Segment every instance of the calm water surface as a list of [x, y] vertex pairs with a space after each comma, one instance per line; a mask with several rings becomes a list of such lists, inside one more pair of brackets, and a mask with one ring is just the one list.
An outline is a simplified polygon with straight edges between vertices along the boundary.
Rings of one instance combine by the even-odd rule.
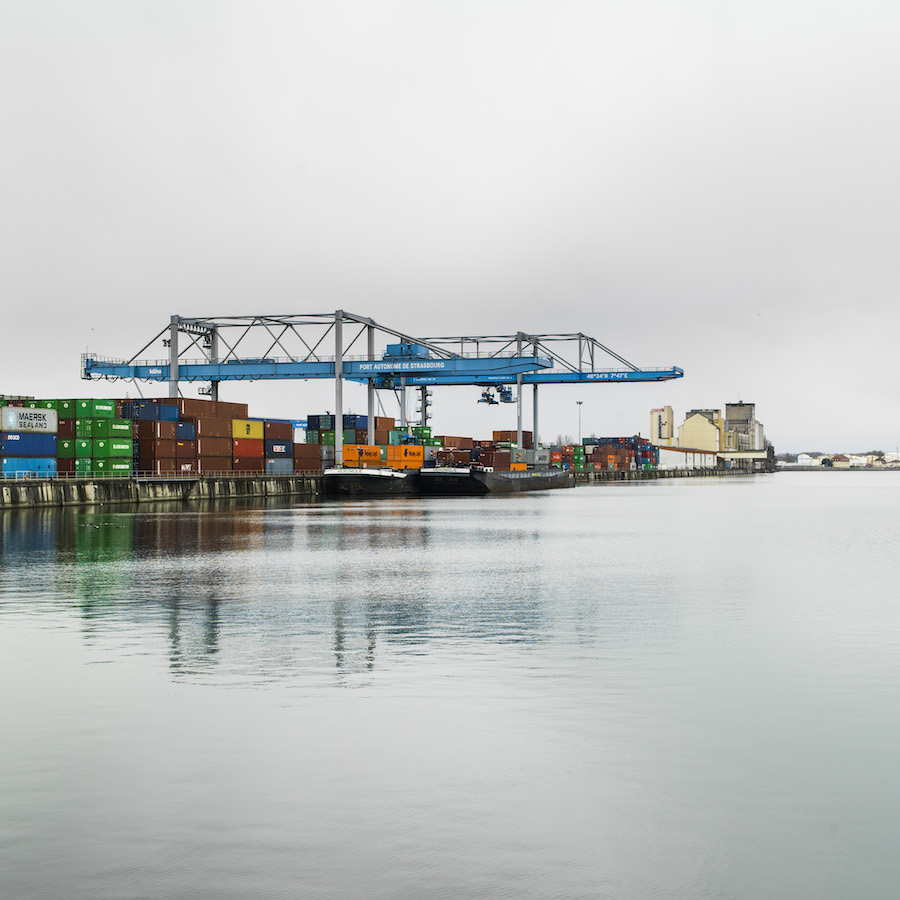
[[898, 606], [900, 474], [848, 472], [598, 486], [514, 497], [1, 513], [0, 528], [0, 897], [7, 898], [535, 898], [896, 898], [900, 892], [900, 719], [900, 610]]

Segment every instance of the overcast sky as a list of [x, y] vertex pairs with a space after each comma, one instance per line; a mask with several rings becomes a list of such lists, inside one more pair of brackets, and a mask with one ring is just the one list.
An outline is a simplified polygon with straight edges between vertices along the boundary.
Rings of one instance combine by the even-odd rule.
[[[900, 116], [899, 6], [894, 2], [503, 2], [163, 2], [16, 2], [0, 2], [0, 247], [2, 300], [0, 392], [50, 396], [123, 395], [128, 388], [80, 381], [80, 352], [131, 356], [176, 313], [187, 316], [350, 310], [414, 334], [586, 332], [640, 366], [681, 366], [686, 376], [678, 382], [633, 386], [548, 387], [542, 395], [542, 437], [577, 432], [576, 400], [583, 400], [583, 433], [648, 433], [650, 408], [670, 403], [677, 412], [749, 399], [778, 450], [893, 449], [900, 443], [897, 385]], [[223, 385], [222, 398], [248, 400], [259, 414], [297, 416], [334, 407], [329, 384]], [[515, 407], [478, 407], [476, 389], [446, 388], [435, 396], [436, 431], [484, 435], [493, 427], [514, 427]], [[351, 392], [350, 403], [364, 413], [364, 395]]]

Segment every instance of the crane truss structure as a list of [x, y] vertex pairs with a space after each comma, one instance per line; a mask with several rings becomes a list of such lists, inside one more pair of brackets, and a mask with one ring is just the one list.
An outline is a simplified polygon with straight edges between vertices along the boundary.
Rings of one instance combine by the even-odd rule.
[[[342, 414], [344, 381], [362, 382], [368, 386], [369, 444], [374, 442], [375, 391], [380, 389], [401, 390], [401, 425], [405, 427], [405, 389], [440, 385], [517, 386], [518, 432], [521, 446], [523, 385], [534, 385], [533, 432], [538, 439], [538, 386], [549, 383], [623, 383], [671, 380], [684, 376], [680, 367], [641, 369], [584, 333], [537, 335], [521, 332], [511, 335], [419, 338], [340, 309], [334, 313], [190, 318], [172, 315], [168, 324], [129, 359], [112, 359], [87, 353], [82, 356], [82, 378], [169, 383], [169, 396], [178, 397], [179, 382], [204, 382], [200, 391], [217, 400], [221, 381], [334, 379], [336, 412]], [[166, 354], [162, 359], [138, 359], [161, 342]], [[336, 427], [336, 462], [342, 461], [342, 432]], [[597, 367], [605, 355], [622, 365], [615, 369]], [[375, 352], [379, 334], [382, 343], [393, 340], [381, 352]]]

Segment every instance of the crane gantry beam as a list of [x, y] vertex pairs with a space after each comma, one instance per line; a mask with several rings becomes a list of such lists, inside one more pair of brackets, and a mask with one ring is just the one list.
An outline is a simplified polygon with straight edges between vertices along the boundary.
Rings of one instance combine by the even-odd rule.
[[[177, 397], [180, 382], [204, 382], [210, 385], [206, 392], [215, 400], [222, 381], [302, 379], [334, 379], [337, 416], [342, 414], [344, 380], [368, 385], [369, 443], [374, 443], [375, 389], [400, 389], [403, 396], [401, 422], [405, 426], [405, 388], [444, 385], [479, 385], [487, 388], [513, 383], [517, 384], [518, 434], [521, 446], [523, 385], [534, 385], [534, 433], [537, 440], [538, 420], [538, 386], [549, 384], [596, 383], [627, 383], [670, 380], [684, 376], [682, 368], [640, 368], [584, 333], [539, 335], [520, 332], [510, 335], [416, 337], [341, 309], [333, 313], [235, 316], [191, 318], [171, 316], [169, 324], [130, 358], [110, 359], [87, 353], [82, 356], [83, 378], [169, 383], [170, 396]], [[137, 359], [161, 340], [168, 357], [157, 359]], [[376, 354], [376, 335], [380, 333], [397, 341]], [[596, 364], [604, 355], [614, 359], [622, 368], [601, 368]], [[336, 428], [336, 462], [342, 459], [342, 431]], [[365, 353], [349, 354], [365, 333]], [[200, 358], [187, 357], [195, 347]], [[345, 326], [351, 339], [345, 341]], [[335, 351], [325, 354], [323, 346]]]

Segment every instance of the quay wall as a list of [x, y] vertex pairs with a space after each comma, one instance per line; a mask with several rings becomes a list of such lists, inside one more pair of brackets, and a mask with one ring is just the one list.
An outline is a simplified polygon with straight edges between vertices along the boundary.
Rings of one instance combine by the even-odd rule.
[[581, 484], [628, 481], [636, 481], [657, 480], [678, 478], [747, 476], [755, 473], [735, 469], [704, 468], [700, 469], [647, 470], [584, 472], [575, 472], [576, 485]]
[[7, 480], [0, 480], [0, 509], [7, 508], [124, 504], [147, 502], [249, 498], [262, 498], [291, 495], [313, 497], [321, 493], [321, 476], [307, 475], [290, 476], [224, 477], [161, 479], [133, 479], [124, 478]]

